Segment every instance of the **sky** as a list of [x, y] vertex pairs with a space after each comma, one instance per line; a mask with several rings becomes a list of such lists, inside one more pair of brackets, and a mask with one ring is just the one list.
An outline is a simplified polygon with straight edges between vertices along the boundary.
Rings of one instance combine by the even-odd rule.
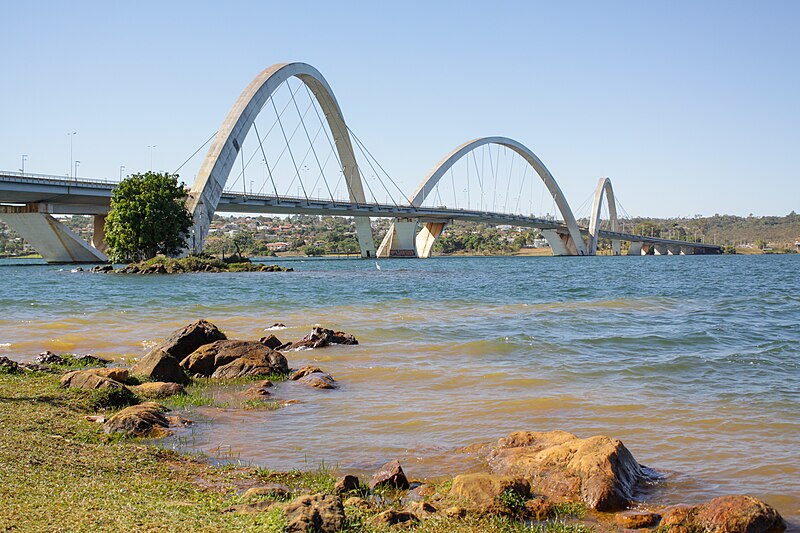
[[552, 172], [571, 204], [581, 204], [602, 176], [610, 176], [617, 197], [631, 216], [669, 217], [721, 214], [785, 215], [800, 205], [800, 1], [687, 1], [441, 2], [272, 2], [231, 0], [224, 2], [78, 1], [3, 2], [0, 65], [0, 169], [18, 171], [26, 154], [25, 172], [68, 175], [72, 161], [80, 160], [79, 176], [117, 179], [122, 164], [126, 173], [148, 170], [152, 154], [154, 168], [174, 170], [217, 129], [241, 91], [263, 69], [275, 63], [300, 60], [316, 67], [331, 85], [348, 124], [401, 187], [411, 191], [443, 155], [466, 140], [491, 134], [514, 138], [532, 149]]

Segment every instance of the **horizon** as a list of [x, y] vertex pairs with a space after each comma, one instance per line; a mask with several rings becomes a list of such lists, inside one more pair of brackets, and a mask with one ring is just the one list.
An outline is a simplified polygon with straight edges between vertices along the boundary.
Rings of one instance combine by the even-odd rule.
[[[1, 89], [6, 127], [0, 145], [0, 169], [18, 171], [25, 155], [25, 173], [68, 175], [74, 160], [81, 161], [77, 175], [114, 180], [121, 165], [126, 173], [145, 172], [152, 156], [154, 170], [173, 171], [217, 129], [243, 88], [265, 67], [283, 61], [304, 61], [318, 68], [331, 85], [349, 125], [408, 193], [443, 155], [467, 139], [485, 135], [509, 136], [530, 147], [550, 169], [573, 207], [592, 191], [599, 176], [611, 176], [617, 195], [635, 218], [693, 218], [697, 215], [784, 216], [799, 209], [800, 183], [798, 171], [800, 68], [797, 64], [800, 40], [793, 32], [800, 6], [789, 2], [771, 2], [766, 9], [742, 3], [643, 5], [625, 1], [603, 6], [580, 2], [559, 6], [503, 2], [484, 12], [451, 8], [455, 3], [408, 3], [400, 9], [351, 3], [315, 6], [313, 17], [305, 7], [239, 2], [233, 5], [250, 15], [243, 20], [224, 10], [233, 22], [226, 24], [214, 3], [140, 3], [135, 6], [110, 6], [96, 1], [73, 6], [50, 3], [6, 7], [7, 19], [16, 21], [0, 39], [12, 53], [2, 59], [8, 82]], [[190, 185], [204, 151], [180, 174]]]

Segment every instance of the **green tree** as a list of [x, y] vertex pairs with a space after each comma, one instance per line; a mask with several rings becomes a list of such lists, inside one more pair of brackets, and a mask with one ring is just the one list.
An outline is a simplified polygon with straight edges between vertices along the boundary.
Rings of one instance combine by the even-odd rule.
[[177, 255], [185, 245], [185, 240], [192, 225], [192, 218], [185, 205], [186, 193], [182, 185], [178, 185], [178, 175], [148, 172], [144, 174], [133, 174], [121, 182], [112, 194], [110, 211], [105, 223], [105, 235], [110, 257], [113, 261], [123, 262], [145, 260], [160, 254]]

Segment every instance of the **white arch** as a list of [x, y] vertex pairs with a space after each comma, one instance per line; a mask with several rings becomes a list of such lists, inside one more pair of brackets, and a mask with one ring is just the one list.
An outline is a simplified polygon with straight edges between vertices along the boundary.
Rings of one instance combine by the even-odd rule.
[[[589, 255], [596, 255], [599, 236], [598, 234], [602, 203], [603, 194], [605, 191], [606, 201], [608, 206], [610, 225], [610, 231], [618, 231], [618, 222], [615, 199], [613, 189], [610, 178], [604, 177], [599, 180], [595, 193], [589, 228]], [[620, 241], [616, 239], [612, 241], [612, 250], [615, 255], [620, 255]]]
[[569, 231], [570, 242], [566, 244], [570, 255], [587, 255], [586, 247], [575, 218], [568, 203], [555, 179], [540, 159], [528, 148], [522, 144], [512, 139], [504, 137], [484, 137], [469, 141], [456, 148], [439, 162], [422, 181], [417, 189], [409, 200], [410, 205], [420, 207], [437, 183], [454, 164], [462, 157], [474, 149], [487, 144], [497, 144], [509, 148], [521, 156], [536, 172], [542, 180], [552, 195]]
[[[322, 75], [313, 67], [302, 62], [275, 64], [261, 72], [242, 92], [222, 124], [202, 164], [196, 180], [189, 194], [188, 207], [194, 218], [194, 223], [191, 247], [195, 253], [201, 253], [209, 226], [238, 153], [250, 129], [265, 103], [277, 88], [290, 77], [296, 77], [310, 89], [321, 108], [331, 131], [344, 172], [351, 202], [361, 203], [366, 202], [361, 178], [346, 125], [342, 113], [330, 87]], [[354, 217], [362, 256], [375, 256], [374, 244], [369, 217]]]

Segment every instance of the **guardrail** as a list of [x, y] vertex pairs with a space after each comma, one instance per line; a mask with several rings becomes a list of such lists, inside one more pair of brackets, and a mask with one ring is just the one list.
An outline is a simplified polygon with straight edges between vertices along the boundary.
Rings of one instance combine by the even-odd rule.
[[56, 182], [60, 184], [91, 184], [118, 185], [119, 181], [80, 177], [73, 177], [43, 174], [24, 172], [26, 173], [19, 172], [0, 170], [0, 176], [7, 178], [12, 178], [13, 181], [20, 181], [30, 180]]

